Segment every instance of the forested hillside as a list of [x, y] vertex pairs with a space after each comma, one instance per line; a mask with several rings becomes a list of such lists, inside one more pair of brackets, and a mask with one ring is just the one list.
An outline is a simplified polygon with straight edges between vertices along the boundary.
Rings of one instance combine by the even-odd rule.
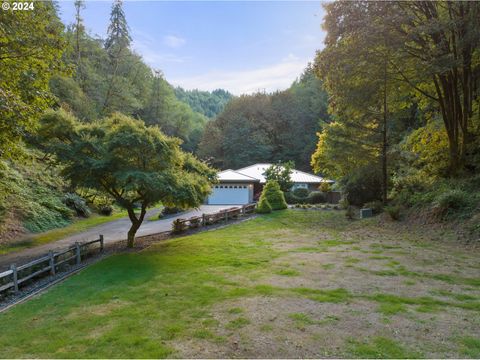
[[196, 90], [186, 90], [180, 87], [175, 87], [175, 94], [178, 99], [188, 104], [193, 110], [210, 118], [213, 118], [221, 112], [234, 95], [222, 89], [218, 89], [211, 92]]
[[[192, 99], [190, 92], [182, 91], [187, 97], [178, 100], [174, 89], [163, 76], [161, 71], [152, 69], [132, 50], [130, 31], [123, 10], [121, 1], [114, 0], [106, 39], [94, 37], [86, 32], [81, 13], [87, 4], [82, 1], [75, 1], [76, 15], [74, 23], [65, 27], [61, 22], [54, 1], [36, 2], [35, 11], [11, 12], [4, 11], [0, 13], [0, 224], [0, 244], [27, 231], [38, 232], [65, 225], [73, 220], [77, 214], [66, 206], [66, 194], [76, 190], [60, 173], [61, 167], [53, 165], [51, 155], [45, 153], [37, 138], [41, 118], [47, 109], [63, 109], [75, 116], [82, 123], [89, 124], [118, 113], [142, 120], [145, 124], [157, 126], [167, 135], [180, 138], [183, 142], [181, 146], [184, 151], [195, 152], [209, 117], [191, 109], [187, 101]], [[200, 98], [198, 109], [211, 115], [218, 111], [231, 95], [221, 89], [211, 93], [192, 92], [194, 98]], [[97, 195], [95, 203], [89, 203], [93, 209], [103, 207]], [[83, 196], [88, 193], [80, 191]]]
[[245, 95], [232, 99], [214, 121], [209, 122], [206, 127], [205, 132], [199, 147], [199, 155], [210, 160], [214, 165], [220, 168], [237, 168], [259, 162], [294, 161], [297, 168], [310, 171], [310, 157], [315, 148], [316, 138], [315, 133], [321, 130], [324, 123], [329, 121], [329, 116], [327, 112], [327, 95], [323, 88], [322, 82], [315, 76], [313, 68], [308, 67], [299, 79], [287, 90], [271, 94], [258, 93], [253, 95]]
[[349, 201], [358, 206], [375, 200], [391, 205], [390, 210], [396, 218], [403, 208], [414, 207], [416, 219], [422, 212], [431, 220], [457, 219], [463, 222], [467, 231], [479, 235], [480, 177], [480, 26], [480, 4], [476, 2], [335, 2], [324, 6], [327, 12], [323, 26], [327, 33], [325, 50], [319, 51], [315, 63], [315, 72], [324, 82], [330, 97], [330, 112], [332, 121], [319, 132], [319, 142], [312, 159], [314, 169], [341, 181]]

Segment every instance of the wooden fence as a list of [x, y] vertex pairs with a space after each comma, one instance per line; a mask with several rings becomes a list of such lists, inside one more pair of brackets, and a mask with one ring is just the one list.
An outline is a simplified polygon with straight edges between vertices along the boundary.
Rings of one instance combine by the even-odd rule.
[[212, 225], [221, 222], [228, 222], [228, 220], [235, 219], [241, 216], [247, 215], [253, 213], [256, 207], [256, 204], [250, 204], [248, 205], [244, 205], [241, 207], [233, 207], [228, 209], [220, 210], [219, 212], [207, 214], [203, 214], [200, 216], [196, 216], [186, 219], [178, 219], [174, 221], [173, 226], [173, 232], [178, 233], [185, 230], [189, 228], [197, 228], [203, 226]]
[[[65, 250], [58, 252], [51, 251], [46, 255], [21, 266], [11, 265], [9, 270], [0, 273], [0, 293], [13, 290], [16, 294], [21, 287], [28, 283], [28, 281], [45, 274], [55, 275], [62, 266], [74, 265], [79, 265], [88, 253], [88, 248], [94, 244], [99, 243], [99, 249], [101, 253], [104, 248], [104, 240], [103, 235], [99, 235], [99, 239], [83, 243], [76, 243]], [[237, 218], [254, 212], [257, 204], [251, 204], [240, 207], [236, 207], [209, 214], [205, 214], [187, 219], [178, 219], [173, 222], [178, 224], [177, 229], [184, 230], [201, 226], [211, 225], [222, 221], [227, 222], [228, 220]], [[175, 226], [173, 232], [176, 233]]]
[[21, 266], [11, 265], [9, 270], [0, 273], [0, 293], [13, 289], [16, 294], [20, 287], [24, 285], [30, 280], [41, 275], [45, 275], [47, 272], [51, 275], [55, 275], [59, 268], [72, 264], [79, 265], [89, 252], [88, 248], [99, 242], [99, 249], [101, 253], [104, 248], [104, 242], [103, 235], [99, 235], [99, 239], [83, 243], [76, 243], [65, 250], [58, 252], [51, 251], [46, 255]]

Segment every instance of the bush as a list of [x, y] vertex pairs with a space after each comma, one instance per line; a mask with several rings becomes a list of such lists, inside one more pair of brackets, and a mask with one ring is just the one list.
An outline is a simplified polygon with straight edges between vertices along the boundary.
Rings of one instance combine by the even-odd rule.
[[301, 200], [292, 193], [294, 192], [289, 191], [284, 193], [285, 201], [286, 199], [287, 204], [297, 204], [301, 203]]
[[261, 197], [265, 197], [273, 210], [280, 210], [285, 209], [288, 207], [283, 193], [280, 188], [279, 184], [276, 181], [270, 180], [265, 185], [263, 189]]
[[352, 205], [361, 206], [369, 201], [381, 200], [381, 192], [382, 186], [381, 175], [378, 167], [366, 166], [353, 172], [342, 180], [343, 189], [348, 201]]
[[186, 230], [187, 228], [187, 226], [185, 222], [183, 221], [186, 219], [179, 219], [181, 218], [174, 220], [172, 224], [172, 233], [177, 234], [182, 232]]
[[392, 220], [396, 221], [400, 219], [401, 213], [401, 211], [400, 206], [396, 205], [393, 205], [385, 207], [385, 210]]
[[260, 214], [270, 213], [272, 212], [272, 208], [267, 198], [262, 193], [258, 205], [256, 209], [256, 212]]
[[86, 217], [90, 217], [91, 212], [87, 205], [85, 200], [76, 194], [72, 193], [68, 193], [64, 195], [63, 201], [66, 206], [75, 211], [78, 216]]
[[368, 208], [372, 209], [373, 214], [380, 214], [383, 210], [383, 204], [382, 202], [377, 200], [377, 201], [368, 202], [363, 205], [363, 208]]
[[298, 198], [307, 198], [309, 195], [309, 190], [305, 188], [297, 188], [293, 191], [293, 195]]
[[161, 213], [163, 217], [164, 216], [167, 215], [176, 214], [182, 211], [182, 209], [175, 207], [164, 207]]
[[104, 205], [99, 208], [99, 213], [102, 215], [107, 216], [111, 216], [113, 212], [113, 207], [109, 205]]
[[320, 191], [326, 193], [331, 191], [332, 190], [332, 186], [331, 183], [324, 181], [320, 183], [319, 189]]
[[307, 202], [310, 204], [317, 204], [326, 202], [326, 198], [325, 194], [319, 191], [313, 191], [308, 195]]
[[451, 190], [443, 193], [438, 196], [434, 204], [434, 206], [441, 215], [448, 215], [449, 212], [461, 210], [469, 206], [469, 202], [470, 196], [467, 192], [457, 189]]

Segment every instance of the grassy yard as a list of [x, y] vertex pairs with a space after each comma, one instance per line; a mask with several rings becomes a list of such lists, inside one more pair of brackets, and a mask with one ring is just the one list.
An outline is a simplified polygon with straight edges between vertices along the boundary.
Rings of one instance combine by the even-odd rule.
[[0, 357], [86, 358], [215, 357], [380, 357], [393, 358], [416, 357], [480, 357], [480, 266], [477, 252], [454, 245], [448, 233], [382, 222], [377, 218], [349, 223], [341, 212], [321, 212], [288, 210], [257, 218], [221, 229], [167, 241], [141, 252], [114, 256], [94, 265], [39, 297], [18, 306], [0, 315]]
[[1, 255], [13, 252], [59, 240], [67, 236], [75, 234], [89, 229], [96, 226], [112, 221], [125, 217], [127, 215], [126, 211], [121, 211], [109, 216], [100, 215], [94, 214], [88, 218], [76, 220], [75, 222], [64, 227], [33, 235], [25, 240], [0, 246], [0, 255]]

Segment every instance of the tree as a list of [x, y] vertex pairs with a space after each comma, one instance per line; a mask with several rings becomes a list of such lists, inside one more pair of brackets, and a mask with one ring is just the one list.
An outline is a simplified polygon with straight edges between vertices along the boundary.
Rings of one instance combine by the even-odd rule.
[[110, 24], [107, 31], [107, 38], [105, 41], [105, 48], [110, 51], [115, 48], [119, 49], [129, 48], [132, 39], [129, 32], [129, 29], [123, 9], [123, 0], [114, 0], [112, 7], [110, 19]]
[[272, 210], [282, 210], [288, 208], [287, 204], [285, 200], [284, 194], [281, 190], [279, 184], [275, 180], [267, 181], [263, 188], [262, 192], [261, 197], [264, 196], [268, 200], [268, 204], [270, 205]]
[[294, 167], [294, 163], [291, 161], [287, 161], [289, 162], [273, 164], [265, 171], [264, 175], [267, 181], [272, 180], [276, 181], [279, 184], [280, 188], [283, 192], [289, 192], [293, 185], [293, 181], [291, 179], [292, 170]]
[[20, 144], [23, 138], [30, 132], [34, 131], [39, 117], [46, 108], [54, 102], [48, 87], [49, 80], [53, 74], [64, 72], [61, 56], [65, 46], [63, 35], [63, 26], [58, 17], [52, 1], [35, 2], [35, 11], [0, 11], [0, 159], [11, 158], [20, 152]]
[[[143, 221], [148, 208], [159, 202], [167, 206], [185, 208], [199, 206], [211, 190], [210, 184], [215, 180], [215, 172], [192, 155], [181, 151], [179, 140], [165, 135], [156, 127], [148, 127], [142, 122], [117, 113], [96, 123], [86, 124], [79, 123], [76, 118], [62, 110], [54, 112], [50, 111], [42, 119], [42, 127], [39, 133], [40, 141], [48, 152], [55, 154], [56, 158], [63, 166], [62, 174], [76, 188], [98, 191], [112, 198], [117, 204], [126, 209], [132, 224], [128, 232], [128, 247], [133, 247], [136, 233]], [[134, 212], [139, 207], [139, 213]]]

